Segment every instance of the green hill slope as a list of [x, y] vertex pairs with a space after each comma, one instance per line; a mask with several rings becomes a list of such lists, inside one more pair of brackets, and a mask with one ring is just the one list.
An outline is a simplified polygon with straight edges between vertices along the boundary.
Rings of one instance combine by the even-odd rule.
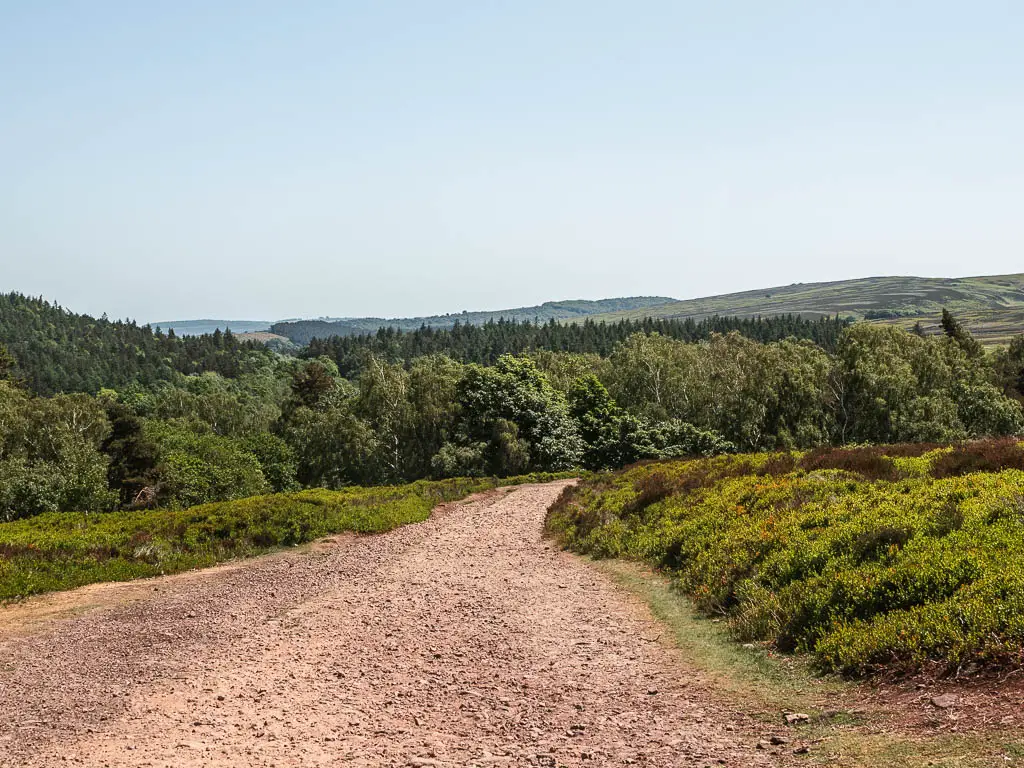
[[834, 315], [911, 326], [919, 320], [927, 331], [936, 326], [943, 307], [950, 309], [985, 343], [999, 343], [1024, 330], [1024, 274], [1009, 275], [961, 278], [879, 277], [821, 283], [803, 283], [682, 301], [674, 301], [655, 306], [592, 315], [591, 319], [608, 321], [647, 317], [700, 319], [716, 315], [753, 316], [758, 315], [799, 314], [807, 318], [824, 315]]
[[414, 318], [345, 318], [325, 320], [306, 320], [278, 322], [270, 330], [298, 344], [307, 344], [311, 339], [372, 333], [384, 326], [408, 331], [417, 329], [425, 325], [436, 328], [451, 328], [457, 323], [464, 325], [481, 325], [491, 320], [542, 321], [581, 318], [600, 313], [637, 312], [639, 317], [647, 316], [649, 308], [661, 306], [676, 300], [665, 297], [626, 297], [592, 301], [588, 300], [554, 301], [535, 306], [489, 311], [467, 312]]

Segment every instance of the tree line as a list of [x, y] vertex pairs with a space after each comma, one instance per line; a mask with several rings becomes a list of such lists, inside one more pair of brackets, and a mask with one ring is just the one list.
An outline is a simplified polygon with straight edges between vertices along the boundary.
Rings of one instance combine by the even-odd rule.
[[389, 319], [368, 317], [327, 320], [310, 320], [280, 321], [271, 326], [271, 332], [285, 337], [297, 345], [304, 346], [313, 339], [374, 333], [380, 328], [389, 327], [412, 332], [424, 325], [440, 329], [450, 328], [457, 324], [480, 325], [500, 319], [508, 321], [543, 323], [552, 320], [564, 320], [581, 319], [589, 315], [643, 309], [674, 301], [666, 297], [622, 297], [601, 300], [571, 300], [547, 302], [537, 306], [488, 311], [464, 311], [460, 313], [414, 318], [395, 318]]
[[181, 337], [129, 321], [113, 321], [70, 312], [43, 299], [10, 293], [0, 295], [0, 344], [5, 345], [15, 361], [12, 376], [22, 381], [31, 391], [45, 395], [67, 392], [96, 392], [103, 387], [121, 387], [133, 384], [151, 385], [172, 379], [177, 374], [193, 374], [211, 371], [233, 378], [246, 368], [270, 357], [271, 353], [263, 345], [240, 341], [230, 332]]
[[344, 376], [352, 375], [361, 367], [367, 353], [392, 361], [407, 360], [430, 354], [443, 354], [461, 362], [492, 365], [504, 354], [522, 355], [540, 350], [573, 353], [591, 353], [606, 357], [621, 343], [637, 333], [654, 334], [686, 342], [706, 341], [713, 334], [737, 332], [744, 337], [765, 343], [790, 338], [809, 339], [828, 351], [834, 349], [843, 330], [851, 321], [836, 316], [808, 319], [789, 314], [776, 316], [745, 318], [716, 316], [698, 321], [691, 319], [647, 319], [610, 322], [586, 320], [569, 323], [552, 320], [542, 323], [499, 319], [478, 325], [456, 323], [451, 329], [426, 326], [410, 331], [392, 327], [382, 327], [374, 333], [310, 339], [301, 356], [309, 358], [325, 356], [334, 361]]
[[[1020, 434], [1024, 424], [1024, 336], [999, 351], [984, 351], [954, 317], [947, 316], [943, 335], [926, 337], [889, 326], [857, 324], [842, 329], [830, 350], [808, 339], [754, 340], [735, 330], [692, 342], [636, 329], [604, 354], [534, 348], [525, 354], [500, 354], [486, 365], [435, 352], [404, 357], [361, 347], [344, 370], [327, 354], [300, 359], [210, 337], [184, 349], [211, 351], [211, 359], [183, 356], [152, 380], [112, 365], [88, 368], [103, 381], [95, 393], [35, 390], [16, 349], [0, 349], [0, 520], [57, 510], [96, 512], [117, 508], [188, 505], [298, 488], [397, 483], [416, 479], [618, 467], [647, 458], [808, 447], [825, 444], [957, 441], [975, 437]], [[143, 349], [160, 349], [168, 337], [152, 332]], [[56, 360], [86, 360], [89, 356], [71, 348]], [[506, 324], [505, 331], [520, 332], [523, 324]], [[85, 330], [88, 350], [96, 332]]]

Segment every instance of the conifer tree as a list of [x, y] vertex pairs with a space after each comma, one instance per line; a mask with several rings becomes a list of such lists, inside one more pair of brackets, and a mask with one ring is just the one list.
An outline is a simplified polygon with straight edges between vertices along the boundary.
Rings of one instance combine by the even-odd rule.
[[976, 358], [983, 356], [983, 351], [980, 344], [945, 307], [942, 311], [941, 325], [946, 335], [954, 340], [969, 357]]
[[0, 381], [9, 379], [13, 372], [16, 362], [5, 345], [0, 342]]

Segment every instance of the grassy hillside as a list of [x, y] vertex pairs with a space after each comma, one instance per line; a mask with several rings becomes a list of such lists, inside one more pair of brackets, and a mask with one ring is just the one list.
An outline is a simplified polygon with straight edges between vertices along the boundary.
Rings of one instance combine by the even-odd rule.
[[646, 308], [661, 306], [675, 300], [664, 297], [626, 297], [597, 300], [574, 300], [550, 302], [535, 306], [489, 311], [467, 312], [414, 318], [343, 318], [339, 319], [287, 321], [276, 323], [271, 328], [272, 332], [286, 337], [298, 344], [307, 344], [311, 339], [372, 333], [383, 327], [389, 327], [410, 332], [424, 326], [442, 329], [452, 327], [456, 324], [481, 325], [489, 321], [506, 320], [531, 321], [567, 320], [588, 317], [598, 313], [638, 312], [641, 317], [646, 316]]
[[727, 618], [737, 639], [763, 642], [781, 650], [808, 652], [825, 668], [858, 675], [881, 670], [911, 670], [931, 662], [957, 667], [973, 662], [1012, 667], [1020, 664], [1024, 647], [1024, 449], [1013, 439], [947, 447], [919, 445], [817, 450], [806, 453], [755, 454], [647, 464], [609, 475], [598, 475], [569, 490], [551, 510], [548, 527], [570, 548], [601, 557], [619, 557], [650, 562], [673, 576], [677, 585], [706, 613]]
[[643, 317], [700, 319], [716, 315], [755, 316], [793, 313], [809, 317], [833, 315], [897, 324], [910, 327], [919, 319], [926, 330], [936, 328], [943, 307], [950, 308], [984, 343], [1002, 343], [1011, 336], [1024, 331], [1024, 274], [962, 278], [877, 277], [824, 283], [803, 283], [683, 301], [674, 301], [655, 306], [598, 314], [591, 319], [611, 321], [626, 318], [635, 319]]
[[999, 344], [1024, 331], [1024, 274], [962, 278], [876, 277], [821, 283], [801, 283], [682, 301], [658, 296], [548, 302], [536, 306], [407, 318], [338, 318], [280, 321], [272, 325], [256, 322], [233, 322], [214, 320], [178, 321], [156, 324], [165, 329], [172, 327], [178, 335], [207, 333], [230, 326], [235, 333], [269, 331], [304, 346], [313, 339], [374, 333], [383, 326], [411, 332], [425, 326], [444, 330], [457, 324], [478, 326], [499, 319], [523, 321], [571, 321], [585, 318], [597, 321], [660, 319], [701, 320], [717, 316], [755, 317], [794, 314], [809, 319], [832, 316], [911, 327], [920, 321], [926, 332], [937, 332], [942, 308], [949, 308], [984, 344]]

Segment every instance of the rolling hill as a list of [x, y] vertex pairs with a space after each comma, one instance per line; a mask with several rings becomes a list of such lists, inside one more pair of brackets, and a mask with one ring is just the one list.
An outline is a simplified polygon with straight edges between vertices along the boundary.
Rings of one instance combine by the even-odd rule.
[[200, 319], [198, 320], [177, 320], [148, 323], [153, 329], [159, 328], [166, 332], [173, 330], [177, 336], [195, 336], [214, 333], [218, 329], [223, 331], [229, 328], [234, 334], [268, 332], [272, 323], [268, 321], [247, 321], [212, 319]]
[[425, 326], [442, 329], [456, 325], [481, 325], [491, 320], [572, 322], [578, 319], [613, 322], [625, 319], [691, 319], [698, 321], [715, 316], [755, 317], [794, 314], [809, 319], [831, 316], [898, 325], [909, 328], [919, 321], [926, 332], [937, 332], [942, 308], [948, 308], [986, 345], [1006, 343], [1012, 336], [1024, 332], [1024, 273], [1008, 275], [958, 278], [930, 278], [899, 276], [873, 277], [821, 283], [802, 283], [686, 300], [657, 297], [633, 297], [598, 300], [551, 301], [537, 306], [406, 318], [351, 317], [280, 321], [272, 324], [256, 321], [194, 320], [152, 324], [174, 329], [180, 335], [202, 334], [230, 326], [235, 333], [254, 333], [254, 341], [284, 337], [301, 346], [312, 339], [373, 333], [383, 326], [409, 331]]
[[592, 301], [582, 300], [554, 301], [535, 306], [491, 311], [480, 311], [411, 318], [347, 318], [320, 320], [284, 321], [273, 324], [271, 331], [298, 344], [307, 344], [311, 339], [372, 333], [384, 326], [405, 330], [415, 330], [425, 325], [436, 328], [450, 328], [456, 324], [481, 325], [491, 320], [540, 321], [577, 319], [599, 314], [622, 312], [635, 312], [642, 318], [650, 309], [675, 302], [674, 299], [663, 297], [627, 297]]
[[986, 344], [1004, 343], [1013, 335], [1024, 332], [1024, 274], [960, 278], [876, 277], [821, 283], [802, 283], [688, 300], [667, 302], [660, 305], [591, 315], [591, 320], [611, 321], [649, 317], [699, 320], [716, 315], [747, 317], [761, 315], [797, 314], [810, 318], [836, 314], [854, 319], [897, 324], [909, 328], [919, 321], [926, 331], [936, 331], [943, 306], [953, 312]]

